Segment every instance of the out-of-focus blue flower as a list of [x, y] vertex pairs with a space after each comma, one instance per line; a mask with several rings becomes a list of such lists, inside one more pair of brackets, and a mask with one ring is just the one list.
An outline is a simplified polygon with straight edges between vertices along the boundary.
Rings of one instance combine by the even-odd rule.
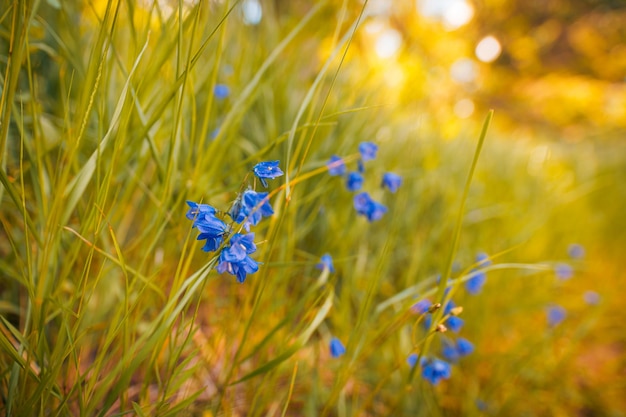
[[380, 219], [385, 214], [387, 210], [385, 206], [371, 199], [368, 193], [364, 192], [356, 195], [353, 200], [355, 209], [359, 215], [363, 215], [367, 217], [368, 221], [372, 222]]
[[362, 161], [374, 160], [376, 158], [376, 154], [378, 149], [377, 145], [371, 142], [362, 142], [359, 146], [359, 150], [361, 157]]
[[586, 304], [591, 305], [598, 305], [601, 301], [601, 297], [597, 292], [589, 290], [584, 293], [583, 297]]
[[388, 188], [394, 194], [402, 184], [402, 177], [394, 173], [388, 172], [383, 175], [382, 182], [382, 188]]
[[316, 265], [317, 270], [318, 269], [322, 269], [326, 268], [330, 271], [328, 272], [334, 273], [335, 271], [333, 264], [333, 260], [330, 254], [326, 253], [328, 254], [324, 254], [321, 258], [321, 262]]
[[364, 181], [363, 176], [358, 172], [350, 172], [347, 177], [346, 180], [346, 186], [349, 191], [357, 191], [361, 189]]
[[283, 171], [279, 167], [279, 161], [268, 161], [264, 162], [260, 162], [253, 167], [253, 171], [255, 175], [261, 182], [263, 186], [267, 188], [268, 186], [266, 179], [271, 179], [284, 175]]
[[562, 307], [558, 305], [551, 305], [547, 310], [547, 319], [549, 327], [554, 327], [558, 325], [565, 320], [567, 314], [566, 310]]
[[209, 205], [205, 204], [198, 204], [194, 202], [186, 201], [190, 208], [186, 214], [187, 219], [193, 220], [193, 227], [198, 229], [200, 233], [196, 240], [206, 240], [205, 244], [202, 248], [203, 251], [208, 252], [217, 250], [222, 243], [224, 234], [230, 229], [221, 219], [216, 217], [216, 209]]
[[585, 250], [583, 246], [579, 244], [573, 243], [575, 244], [570, 244], [568, 247], [568, 255], [573, 259], [581, 259], [585, 257]]
[[432, 304], [429, 300], [425, 299], [422, 299], [416, 303], [411, 307], [411, 311], [416, 314], [424, 314], [428, 312], [430, 307]]
[[346, 170], [346, 166], [344, 160], [340, 157], [336, 155], [332, 155], [327, 165], [328, 170], [330, 176], [336, 176], [345, 174]]
[[243, 235], [237, 233], [231, 238], [229, 247], [223, 249], [220, 255], [218, 264], [216, 268], [219, 273], [227, 272], [237, 277], [238, 282], [242, 283], [245, 281], [247, 274], [252, 274], [258, 271], [258, 263], [248, 255], [256, 251], [256, 247], [254, 243], [254, 233]]
[[458, 333], [461, 329], [464, 323], [464, 320], [459, 317], [455, 316], [451, 316], [446, 320], [445, 324], [449, 330], [453, 331]]
[[219, 99], [223, 99], [227, 98], [230, 94], [230, 89], [227, 85], [223, 84], [216, 84], [214, 88], [214, 93], [215, 97]]
[[461, 357], [466, 356], [474, 352], [474, 345], [468, 340], [464, 338], [458, 338], [456, 342], [456, 347], [457, 351]]
[[258, 192], [251, 190], [246, 190], [243, 194], [240, 199], [237, 200], [231, 209], [230, 214], [234, 221], [241, 224], [245, 220], [244, 226], [248, 232], [250, 225], [257, 225], [263, 217], [270, 217], [274, 212], [269, 202], [268, 193]]
[[342, 356], [346, 351], [345, 347], [339, 339], [335, 337], [331, 337], [330, 343], [329, 347], [331, 356], [335, 358]]
[[[465, 287], [468, 293], [474, 295], [481, 293], [482, 288], [486, 282], [486, 273], [476, 269], [472, 269], [471, 274], [474, 276], [465, 282]], [[479, 267], [483, 267], [491, 265], [488, 255], [482, 252], [479, 252], [476, 257], [476, 262], [480, 263]]]
[[414, 354], [410, 354], [407, 358], [407, 362], [408, 364], [411, 368], [414, 367], [417, 362], [418, 356], [418, 354], [412, 353]]
[[456, 363], [458, 361], [459, 357], [456, 347], [454, 343], [449, 341], [444, 341], [443, 343], [442, 350], [442, 354], [445, 359], [452, 363]]
[[451, 368], [450, 364], [444, 361], [437, 358], [430, 358], [428, 359], [423, 359], [421, 364], [422, 368], [422, 377], [434, 385], [438, 384], [442, 379], [446, 379], [450, 378], [451, 374]]
[[555, 266], [555, 273], [557, 278], [561, 280], [567, 280], [573, 277], [573, 268], [568, 264], [564, 263], [560, 263], [556, 265]]

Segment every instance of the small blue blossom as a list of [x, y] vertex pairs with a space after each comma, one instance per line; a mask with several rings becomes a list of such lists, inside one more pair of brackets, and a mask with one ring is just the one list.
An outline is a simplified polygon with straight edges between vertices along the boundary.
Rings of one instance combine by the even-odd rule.
[[456, 343], [456, 347], [457, 351], [461, 357], [466, 356], [474, 352], [474, 345], [468, 340], [464, 338], [458, 338]]
[[368, 193], [364, 192], [355, 196], [353, 200], [355, 209], [359, 215], [363, 215], [367, 217], [368, 221], [372, 222], [380, 219], [385, 214], [387, 210], [385, 206], [371, 199]]
[[451, 374], [451, 368], [450, 364], [444, 361], [437, 358], [430, 358], [428, 359], [423, 359], [421, 363], [422, 369], [422, 377], [434, 385], [438, 384], [442, 379], [446, 379], [450, 378]]
[[410, 354], [407, 358], [407, 363], [411, 368], [414, 367], [417, 362], [418, 356], [417, 354], [413, 353], [414, 354]]
[[317, 270], [318, 269], [325, 269], [325, 268], [329, 270], [329, 272], [334, 273], [335, 271], [333, 264], [333, 261], [331, 255], [327, 253], [328, 254], [324, 254], [321, 258], [321, 262], [316, 265]]
[[573, 268], [568, 264], [564, 263], [560, 263], [556, 265], [555, 266], [555, 273], [557, 278], [561, 280], [567, 280], [573, 277]]
[[416, 314], [424, 314], [428, 312], [432, 304], [429, 300], [425, 299], [422, 299], [416, 303], [411, 307], [411, 311]]
[[443, 343], [442, 352], [443, 357], [447, 360], [453, 363], [455, 363], [458, 361], [459, 357], [456, 347], [454, 343], [448, 341], [444, 341]]
[[[447, 304], [445, 305], [444, 310], [444, 315], [446, 315], [450, 314], [452, 309], [456, 307], [456, 305], [453, 300], [449, 300]], [[449, 288], [445, 290], [448, 291], [449, 289]]]
[[394, 194], [402, 184], [402, 177], [394, 173], [388, 172], [383, 175], [382, 184], [382, 188], [388, 188]]
[[244, 226], [248, 232], [250, 225], [257, 225], [263, 217], [270, 217], [274, 212], [269, 202], [268, 193], [258, 192], [251, 190], [246, 190], [241, 197], [233, 205], [229, 214], [234, 221], [241, 224], [245, 220]]
[[332, 155], [327, 165], [328, 170], [330, 176], [336, 176], [345, 174], [346, 170], [346, 166], [344, 160], [340, 157], [336, 155]]
[[464, 320], [459, 317], [455, 316], [449, 316], [445, 323], [446, 327], [457, 334], [461, 329], [464, 323]]
[[[487, 277], [485, 272], [476, 269], [472, 269], [471, 273], [472, 277], [465, 282], [465, 287], [468, 293], [474, 295], [481, 293], [482, 288], [486, 282]], [[483, 267], [491, 265], [488, 255], [482, 252], [479, 252], [476, 257], [476, 262], [480, 263], [479, 267]]]
[[357, 191], [361, 189], [364, 181], [363, 176], [358, 172], [350, 172], [346, 178], [346, 186], [349, 191]]
[[570, 244], [568, 247], [568, 255], [573, 259], [581, 259], [585, 257], [585, 250], [583, 246], [579, 244], [573, 243], [575, 244]]
[[584, 293], [583, 297], [586, 304], [591, 305], [598, 305], [601, 301], [601, 297], [597, 292], [589, 290]]
[[187, 203], [190, 207], [186, 215], [188, 219], [193, 220], [193, 228], [197, 228], [200, 233], [196, 240], [206, 240], [205, 244], [202, 248], [203, 251], [208, 252], [214, 251], [218, 249], [222, 243], [224, 235], [228, 232], [229, 228], [222, 220], [216, 217], [216, 209], [209, 205], [205, 204], [198, 204], [187, 200]]
[[238, 282], [242, 283], [245, 281], [247, 274], [252, 274], [258, 271], [258, 263], [248, 255], [256, 251], [256, 247], [254, 243], [254, 233], [243, 235], [237, 233], [231, 238], [229, 247], [223, 249], [220, 255], [218, 264], [216, 268], [219, 273], [227, 272], [237, 277]]
[[566, 310], [562, 307], [558, 305], [552, 305], [547, 310], [547, 319], [549, 327], [554, 327], [558, 325], [565, 320], [567, 314]]
[[253, 171], [255, 175], [261, 182], [263, 186], [267, 188], [268, 186], [266, 179], [273, 179], [280, 176], [284, 174], [279, 165], [279, 161], [269, 161], [265, 162], [261, 162], [257, 164], [253, 167]]
[[223, 84], [216, 84], [214, 88], [214, 93], [215, 97], [219, 99], [223, 99], [227, 98], [230, 94], [230, 89], [227, 85]]
[[361, 157], [362, 161], [374, 160], [376, 158], [376, 154], [378, 149], [377, 145], [371, 142], [362, 142], [359, 146], [359, 150]]
[[330, 341], [329, 347], [331, 356], [335, 358], [342, 356], [346, 351], [345, 347], [339, 339], [335, 337], [332, 337]]

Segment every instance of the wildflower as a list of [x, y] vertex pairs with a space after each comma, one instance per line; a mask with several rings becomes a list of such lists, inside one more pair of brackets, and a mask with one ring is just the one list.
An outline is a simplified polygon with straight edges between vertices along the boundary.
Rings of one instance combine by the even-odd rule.
[[422, 377], [434, 385], [438, 384], [439, 380], [450, 378], [451, 374], [451, 369], [450, 364], [442, 360], [435, 358], [431, 358], [427, 359], [423, 359], [421, 363], [422, 369]]
[[562, 307], [557, 305], [552, 305], [554, 306], [549, 307], [547, 311], [547, 319], [549, 327], [554, 327], [561, 323], [566, 318], [567, 314], [566, 310]]
[[589, 305], [597, 305], [600, 303], [601, 299], [600, 295], [597, 292], [589, 290], [591, 291], [586, 291], [583, 296], [585, 303]]
[[267, 188], [268, 186], [266, 179], [272, 179], [283, 175], [284, 174], [279, 167], [279, 161], [269, 161], [265, 162], [261, 162], [257, 164], [253, 167], [253, 171], [255, 176], [259, 178], [263, 186]]
[[411, 311], [416, 314], [423, 314], [428, 313], [432, 303], [428, 300], [427, 299], [423, 299], [411, 306]]
[[417, 362], [418, 356], [417, 354], [413, 353], [414, 354], [410, 354], [407, 358], [407, 362], [408, 364], [411, 368], [414, 367]]
[[213, 91], [216, 98], [220, 99], [224, 99], [228, 97], [230, 94], [230, 89], [227, 85], [223, 84], [216, 84]]
[[376, 153], [378, 149], [377, 145], [371, 142], [362, 142], [359, 146], [359, 153], [360, 151], [362, 161], [374, 160], [376, 157]]
[[451, 362], [457, 362], [461, 358], [466, 356], [470, 354], [474, 351], [474, 346], [471, 342], [466, 339], [462, 338], [458, 338], [456, 342], [452, 342], [445, 340], [443, 345], [442, 352], [443, 356]]
[[208, 252], [217, 250], [222, 243], [224, 234], [228, 231], [228, 226], [220, 219], [216, 217], [216, 209], [209, 205], [205, 204], [198, 204], [187, 200], [187, 203], [190, 207], [186, 215], [188, 219], [193, 220], [193, 227], [198, 229], [200, 233], [196, 240], [206, 240], [205, 244], [202, 248], [203, 251]]
[[457, 351], [461, 357], [466, 356], [474, 352], [474, 345], [468, 340], [464, 338], [458, 338], [456, 342], [456, 347]]
[[464, 323], [464, 320], [459, 317], [455, 316], [449, 316], [445, 323], [448, 328], [452, 331], [456, 333], [458, 333], [461, 329]]
[[327, 253], [328, 254], [324, 254], [321, 258], [321, 262], [316, 265], [317, 270], [318, 269], [327, 269], [332, 273], [336, 272], [333, 265], [333, 261], [331, 255]]
[[568, 255], [573, 259], [580, 259], [584, 258], [585, 254], [585, 250], [583, 246], [579, 244], [570, 244], [568, 247]]
[[358, 214], [366, 216], [370, 222], [380, 219], [385, 214], [387, 210], [385, 206], [371, 199], [368, 193], [364, 192], [355, 196], [353, 200], [355, 208]]
[[443, 357], [449, 361], [453, 363], [455, 363], [458, 361], [459, 357], [456, 347], [454, 343], [448, 341], [444, 341], [443, 343], [442, 352]]
[[326, 164], [329, 172], [329, 175], [333, 176], [342, 175], [346, 172], [346, 167], [344, 162], [342, 158], [338, 156], [334, 155], [330, 157], [330, 161]]
[[245, 220], [244, 226], [249, 232], [249, 226], [258, 224], [262, 218], [271, 216], [274, 212], [269, 202], [268, 193], [260, 193], [253, 190], [246, 190], [241, 197], [241, 198], [236, 201], [229, 214], [233, 219], [236, 222], [241, 224]]
[[258, 263], [248, 255], [256, 251], [256, 247], [254, 243], [254, 233], [243, 235], [237, 233], [231, 238], [229, 247], [223, 249], [220, 255], [218, 264], [216, 268], [219, 273], [226, 272], [237, 277], [238, 282], [242, 283], [245, 281], [247, 274], [251, 274], [258, 271]]
[[382, 184], [382, 188], [386, 187], [393, 193], [395, 193], [398, 189], [402, 183], [402, 177], [396, 174], [390, 172], [383, 174]]
[[570, 279], [573, 275], [573, 268], [568, 264], [562, 263], [558, 263], [560, 264], [555, 265], [555, 273], [557, 278], [561, 280], [566, 280]]
[[330, 351], [332, 357], [335, 358], [342, 356], [346, 351], [345, 347], [339, 339], [335, 337], [332, 337], [329, 345]]
[[349, 191], [356, 191], [361, 189], [363, 184], [363, 176], [358, 172], [350, 172], [347, 177], [346, 180], [346, 186]]
[[[486, 273], [475, 269], [474, 268], [471, 272], [472, 277], [468, 280], [465, 283], [466, 290], [473, 295], [479, 294], [486, 281]], [[480, 266], [487, 266], [491, 265], [491, 261], [489, 259], [487, 254], [481, 252], [477, 254], [476, 258], [476, 262], [480, 263]]]

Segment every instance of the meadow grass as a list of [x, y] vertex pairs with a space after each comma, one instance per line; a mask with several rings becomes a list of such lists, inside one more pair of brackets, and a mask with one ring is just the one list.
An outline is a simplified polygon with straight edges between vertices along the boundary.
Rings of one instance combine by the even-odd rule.
[[[441, 140], [435, 131], [424, 129], [410, 109], [396, 109], [377, 85], [362, 85], [353, 43], [365, 16], [361, 4], [320, 2], [289, 14], [278, 13], [266, 2], [261, 25], [243, 25], [240, 2], [174, 3], [171, 11], [158, 2], [5, 2], [1, 18], [3, 47], [1, 119], [1, 291], [0, 377], [1, 407], [5, 415], [477, 415], [481, 413], [547, 415], [592, 408], [607, 413], [616, 392], [587, 385], [581, 391], [569, 361], [578, 354], [577, 343], [590, 337], [606, 307], [585, 305], [579, 297], [586, 288], [607, 292], [577, 278], [590, 274], [585, 260], [566, 257], [569, 243], [586, 242], [588, 258], [602, 250], [587, 234], [570, 221], [594, 213], [592, 197], [605, 188], [596, 168], [564, 146], [509, 142], [502, 132], [487, 132], [491, 112], [481, 129], [468, 122], [467, 132], [454, 140]], [[207, 204], [226, 214], [247, 186], [265, 191], [250, 170], [256, 163], [277, 159], [286, 175], [268, 182], [273, 215], [253, 227], [260, 269], [241, 284], [231, 275], [216, 273], [217, 254], [204, 252], [188, 218], [186, 200]], [[329, 175], [327, 163], [332, 155], [342, 156], [350, 171], [356, 171], [362, 141], [379, 145], [377, 159], [364, 162], [364, 188], [389, 211], [379, 220], [370, 222], [356, 213], [343, 177]], [[459, 334], [473, 342], [476, 351], [453, 366], [451, 378], [433, 385], [420, 375], [424, 368], [407, 364], [408, 356], [441, 357], [441, 348], [458, 336], [441, 328], [456, 314], [466, 322]], [[552, 303], [564, 304], [569, 318], [561, 325], [547, 326], [545, 313]], [[392, 170], [404, 180], [396, 194], [380, 188], [381, 175]], [[466, 284], [484, 272], [488, 277], [480, 295], [467, 294]], [[554, 278], [564, 262], [573, 265], [577, 281]], [[411, 308], [419, 300], [443, 304], [422, 314]], [[342, 355], [332, 355], [328, 345], [334, 336], [346, 347]], [[325, 253], [332, 255], [334, 270], [317, 266]], [[524, 396], [539, 393], [537, 402], [529, 405]], [[487, 252], [489, 261], [476, 261], [479, 252]], [[463, 309], [445, 310], [450, 300]], [[615, 173], [606, 167], [609, 186]]]

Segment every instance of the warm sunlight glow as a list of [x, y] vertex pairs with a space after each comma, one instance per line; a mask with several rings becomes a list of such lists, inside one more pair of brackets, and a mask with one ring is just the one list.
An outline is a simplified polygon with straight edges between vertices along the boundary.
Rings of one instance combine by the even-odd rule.
[[402, 38], [401, 34], [397, 31], [393, 29], [387, 29], [379, 35], [376, 41], [375, 45], [375, 49], [378, 56], [382, 58], [389, 58], [396, 54], [402, 44]]
[[502, 51], [501, 44], [495, 37], [491, 36], [487, 36], [480, 41], [476, 46], [475, 53], [477, 57], [480, 61], [489, 63], [495, 61], [500, 55]]

